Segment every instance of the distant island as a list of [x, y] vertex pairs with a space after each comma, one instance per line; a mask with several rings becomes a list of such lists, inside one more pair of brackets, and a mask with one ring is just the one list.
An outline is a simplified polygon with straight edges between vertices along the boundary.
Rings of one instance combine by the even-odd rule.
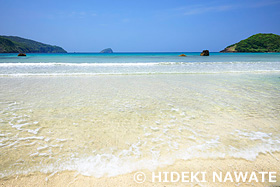
[[250, 37], [235, 44], [230, 45], [220, 52], [280, 52], [280, 36], [275, 34], [263, 34], [259, 33], [261, 34], [257, 34], [250, 36]]
[[63, 48], [56, 46], [45, 44], [35, 41], [15, 36], [0, 36], [0, 53], [68, 53]]
[[104, 49], [101, 51], [99, 52], [102, 53], [113, 53], [113, 50], [111, 48], [108, 48]]

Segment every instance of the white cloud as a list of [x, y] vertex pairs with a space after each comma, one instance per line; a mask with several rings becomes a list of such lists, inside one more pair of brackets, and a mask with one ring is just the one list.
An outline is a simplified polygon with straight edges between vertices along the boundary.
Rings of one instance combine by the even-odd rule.
[[253, 4], [250, 6], [253, 8], [261, 7], [274, 5], [279, 4], [280, 4], [280, 1], [278, 0], [269, 0], [263, 1], [265, 0], [261, 1], [260, 1]]
[[192, 5], [178, 8], [177, 11], [182, 11], [183, 13], [183, 15], [194, 15], [207, 13], [212, 12], [219, 12], [232, 10], [236, 9], [257, 8], [268, 6], [277, 5], [275, 4], [280, 4], [280, 1], [278, 0], [250, 0], [244, 1], [234, 1], [229, 4], [224, 4], [222, 0], [222, 2], [209, 3]]
[[205, 6], [195, 7], [191, 7], [187, 9], [184, 11], [184, 15], [190, 15], [201, 14], [209, 12], [215, 12], [226, 11], [234, 8], [233, 6], [227, 5], [222, 5], [220, 6]]
[[125, 23], [129, 23], [130, 21], [130, 19], [129, 18], [126, 18], [122, 19], [122, 22]]

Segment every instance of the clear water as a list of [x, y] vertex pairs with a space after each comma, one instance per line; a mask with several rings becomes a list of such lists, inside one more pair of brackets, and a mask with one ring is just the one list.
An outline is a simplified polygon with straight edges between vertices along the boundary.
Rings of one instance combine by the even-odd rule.
[[179, 57], [179, 53], [122, 53], [110, 54], [88, 53], [73, 53], [69, 54], [28, 54], [27, 57], [19, 57], [15, 54], [0, 54], [0, 76], [11, 75], [54, 75], [58, 74], [63, 75], [81, 75], [86, 74], [90, 75], [101, 74], [133, 74], [138, 73], [142, 74], [153, 73], [205, 73], [228, 72], [269, 71], [280, 71], [280, 53], [242, 53], [238, 54], [234, 53], [211, 53], [211, 57], [199, 56], [200, 53], [185, 53], [188, 57]]
[[39, 172], [49, 173], [68, 170], [95, 177], [119, 175], [142, 169], [153, 169], [172, 164], [179, 159], [190, 160], [196, 158], [233, 158], [253, 160], [261, 153], [272, 153], [280, 150], [280, 53], [252, 54], [225, 54], [213, 53], [208, 57], [200, 57], [198, 53], [187, 53], [188, 57], [178, 57], [179, 53], [142, 53], [140, 54], [31, 54], [26, 57], [18, 57], [14, 54], [0, 54], [0, 173], [2, 177]]

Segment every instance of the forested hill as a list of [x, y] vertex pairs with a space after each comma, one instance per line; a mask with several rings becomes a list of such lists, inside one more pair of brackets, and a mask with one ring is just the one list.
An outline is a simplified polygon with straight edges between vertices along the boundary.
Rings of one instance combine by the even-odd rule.
[[261, 34], [257, 34], [250, 36], [250, 37], [235, 44], [230, 45], [220, 52], [280, 52], [280, 36], [275, 34], [263, 34], [259, 33]]
[[45, 44], [35, 41], [15, 36], [0, 36], [0, 53], [68, 53], [63, 48], [56, 46]]

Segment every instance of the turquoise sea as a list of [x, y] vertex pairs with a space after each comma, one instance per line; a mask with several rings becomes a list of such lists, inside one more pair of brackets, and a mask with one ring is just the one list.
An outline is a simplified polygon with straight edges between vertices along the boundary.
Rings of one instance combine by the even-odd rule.
[[252, 163], [261, 154], [272, 155], [280, 150], [280, 53], [210, 53], [210, 56], [200, 56], [200, 53], [184, 53], [188, 57], [179, 57], [180, 53], [119, 53], [109, 54], [87, 53], [69, 53], [67, 54], [29, 54], [25, 57], [17, 57], [17, 54], [0, 54], [0, 177], [12, 177], [20, 175], [40, 172], [52, 175], [58, 172], [73, 171], [79, 174], [96, 177], [110, 177], [148, 169], [153, 171], [161, 167], [171, 165], [180, 160], [207, 159], [241, 159]]
[[111, 54], [89, 53], [70, 53], [66, 54], [27, 54], [27, 57], [17, 57], [17, 54], [0, 54], [0, 76], [29, 75], [54, 75], [58, 74], [63, 75], [70, 75], [74, 74], [78, 75], [87, 74], [129, 74], [166, 73], [207, 73], [230, 72], [247, 72], [270, 71], [280, 71], [280, 53], [213, 53], [209, 56], [199, 56], [200, 53], [184, 53], [188, 57], [179, 57], [180, 53], [117, 53]]

